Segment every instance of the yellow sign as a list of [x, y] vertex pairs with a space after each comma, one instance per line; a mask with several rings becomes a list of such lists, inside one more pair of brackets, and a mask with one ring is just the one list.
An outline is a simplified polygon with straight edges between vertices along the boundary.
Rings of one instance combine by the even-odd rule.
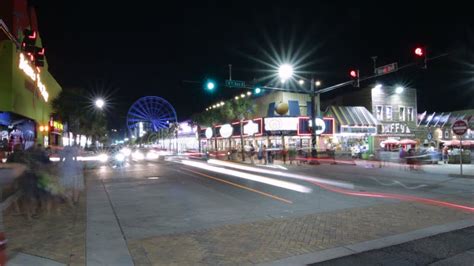
[[54, 121], [53, 124], [54, 129], [61, 131], [63, 130], [63, 124], [57, 121]]
[[31, 65], [29, 61], [29, 60], [26, 59], [24, 54], [20, 52], [19, 68], [23, 70], [26, 75], [33, 81], [36, 81], [36, 84], [45, 102], [47, 102], [49, 97], [49, 93], [47, 92], [46, 87], [41, 81], [39, 73], [37, 73]]

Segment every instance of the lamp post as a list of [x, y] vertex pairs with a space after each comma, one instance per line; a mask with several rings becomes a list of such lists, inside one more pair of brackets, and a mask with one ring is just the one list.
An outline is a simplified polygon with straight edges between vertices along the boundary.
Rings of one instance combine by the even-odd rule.
[[[322, 84], [319, 80], [315, 81], [313, 76], [310, 81], [310, 92], [311, 102], [310, 111], [312, 124], [311, 137], [311, 157], [317, 157], [317, 137], [316, 130], [317, 132], [316, 123], [316, 118], [321, 116], [320, 107], [320, 93], [316, 91], [316, 87], [318, 87]], [[278, 74], [282, 82], [292, 78], [294, 72], [292, 66], [288, 64], [284, 64], [279, 67]], [[302, 79], [297, 82], [301, 85], [304, 85], [304, 80]], [[318, 108], [315, 111], [315, 106]]]

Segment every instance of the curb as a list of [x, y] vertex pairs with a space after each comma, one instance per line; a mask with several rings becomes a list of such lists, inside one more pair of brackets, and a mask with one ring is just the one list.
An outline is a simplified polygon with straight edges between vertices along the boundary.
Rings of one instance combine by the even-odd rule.
[[439, 234], [461, 229], [472, 226], [474, 226], [474, 219], [467, 219], [447, 224], [433, 226], [409, 232], [373, 240], [328, 249], [320, 251], [286, 258], [267, 263], [257, 264], [262, 266], [273, 265], [306, 265], [325, 261], [365, 252], [399, 244]]

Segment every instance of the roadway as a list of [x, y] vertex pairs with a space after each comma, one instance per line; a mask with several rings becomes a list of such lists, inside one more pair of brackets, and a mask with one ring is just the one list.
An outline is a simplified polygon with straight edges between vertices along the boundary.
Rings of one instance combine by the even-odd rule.
[[[106, 193], [121, 232], [130, 250], [131, 255], [136, 263], [139, 256], [131, 247], [142, 243], [146, 239], [174, 235], [178, 236], [233, 226], [248, 225], [308, 217], [321, 217], [329, 213], [363, 213], [370, 210], [391, 211], [397, 215], [402, 205], [408, 212], [413, 211], [429, 226], [433, 224], [425, 220], [433, 215], [433, 223], [437, 224], [471, 217], [474, 212], [473, 205], [474, 180], [465, 178], [454, 178], [447, 175], [428, 173], [424, 171], [412, 171], [398, 167], [372, 167], [352, 165], [284, 166], [254, 166], [212, 160], [208, 162], [172, 156], [158, 162], [133, 163], [123, 168], [114, 168], [103, 166], [88, 171], [88, 186], [102, 186]], [[413, 223], [407, 215], [404, 221], [390, 220], [402, 229], [409, 227], [402, 222]], [[249, 260], [253, 263], [283, 258], [276, 255], [270, 258]], [[393, 234], [396, 230], [381, 228], [377, 235], [384, 233]], [[386, 223], [385, 218], [378, 220], [370, 219], [375, 229], [378, 223]], [[418, 223], [416, 228], [426, 226]], [[373, 213], [377, 217], [385, 214]]]

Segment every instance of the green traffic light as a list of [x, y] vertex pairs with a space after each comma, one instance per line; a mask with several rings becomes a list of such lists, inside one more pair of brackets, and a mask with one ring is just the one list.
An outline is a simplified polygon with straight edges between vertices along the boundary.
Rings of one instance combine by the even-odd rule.
[[215, 88], [215, 84], [212, 82], [208, 82], [206, 87], [207, 87], [208, 90], [213, 90]]

